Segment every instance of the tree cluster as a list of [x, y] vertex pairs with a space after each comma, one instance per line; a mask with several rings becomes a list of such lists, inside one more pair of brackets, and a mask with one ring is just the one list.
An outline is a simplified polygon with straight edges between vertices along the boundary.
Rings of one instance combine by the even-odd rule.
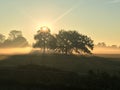
[[70, 31], [60, 30], [58, 34], [53, 35], [49, 32], [51, 31], [49, 30], [46, 32], [42, 31], [44, 30], [39, 30], [35, 36], [34, 37], [35, 41], [36, 41], [33, 46], [35, 48], [41, 48], [43, 51], [44, 54], [47, 50], [54, 50], [54, 52], [64, 54], [74, 54], [72, 53], [79, 54], [92, 54], [91, 51], [91, 49], [92, 51], [94, 47], [93, 40], [91, 40], [91, 38], [85, 35], [83, 35], [79, 33], [76, 31]]
[[119, 50], [120, 46], [114, 45], [108, 45], [104, 42], [100, 42], [95, 46], [97, 47], [106, 48], [110, 48], [117, 49], [118, 48]]
[[0, 48], [11, 48], [20, 47], [24, 47], [28, 46], [28, 43], [25, 37], [23, 37], [22, 32], [17, 30], [14, 30], [10, 31], [10, 32], [7, 39], [6, 38], [4, 35], [0, 34]]

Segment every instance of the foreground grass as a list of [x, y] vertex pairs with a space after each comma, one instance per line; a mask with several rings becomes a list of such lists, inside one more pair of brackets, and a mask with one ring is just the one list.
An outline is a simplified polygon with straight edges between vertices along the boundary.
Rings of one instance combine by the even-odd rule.
[[85, 74], [90, 70], [92, 70], [96, 72], [98, 71], [103, 72], [112, 73], [110, 74], [114, 73], [115, 74], [119, 72], [120, 70], [120, 58], [106, 58], [93, 56], [91, 57], [87, 56], [89, 57], [83, 56], [71, 56], [67, 55], [69, 56], [63, 55], [17, 55], [13, 56], [10, 56], [10, 57], [0, 61], [0, 68], [12, 67], [16, 67], [18, 66], [32, 64], [36, 65], [45, 66], [53, 68], [56, 68], [61, 70], [68, 71], [76, 72], [81, 74]]
[[21, 66], [1, 69], [0, 72], [0, 90], [120, 90], [119, 81], [120, 83], [120, 77], [116, 75], [109, 75], [109, 74], [104, 72], [102, 73], [96, 73], [92, 71], [90, 71], [85, 75], [80, 75], [76, 73], [67, 71], [63, 71], [58, 69], [42, 66], [34, 65], [25, 65]]
[[119, 75], [120, 69], [120, 59], [118, 58], [107, 58], [99, 57], [91, 56], [93, 57], [85, 56], [76, 56], [54, 55], [17, 55], [13, 56], [9, 56], [9, 58], [4, 58], [4, 59], [0, 61], [0, 90], [120, 90], [119, 81], [120, 83], [120, 73]]

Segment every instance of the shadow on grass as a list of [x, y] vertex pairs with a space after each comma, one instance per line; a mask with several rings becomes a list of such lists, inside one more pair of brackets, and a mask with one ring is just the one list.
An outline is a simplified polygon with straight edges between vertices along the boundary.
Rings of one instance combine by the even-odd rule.
[[98, 72], [96, 73], [93, 71], [92, 70], [90, 71], [85, 75], [79, 75], [76, 73], [65, 71], [60, 70], [43, 66], [33, 65], [28, 65], [24, 66], [19, 66], [15, 68], [9, 68], [2, 70], [0, 70], [0, 90], [4, 89], [7, 90], [14, 90], [12, 89], [19, 90], [24, 90], [28, 89], [33, 90], [62, 90], [60, 89], [65, 90], [120, 90], [119, 81], [120, 83], [120, 77], [116, 75], [109, 75], [108, 73], [104, 72]]
[[[96, 66], [99, 66], [98, 67], [102, 65], [101, 69], [107, 69], [106, 67], [111, 68], [109, 69], [113, 68], [114, 64], [116, 66], [118, 66], [112, 70], [116, 70], [117, 67], [119, 69], [118, 64], [119, 66], [119, 61], [115, 61], [111, 59], [98, 57], [89, 57], [84, 56], [78, 57], [80, 56], [52, 55], [14, 55], [16, 56], [11, 56], [8, 58], [4, 60], [0, 61], [0, 90], [27, 90], [25, 89], [32, 90], [78, 90], [120, 90], [120, 86], [119, 85], [120, 79], [119, 74], [115, 75], [99, 70], [95, 69]], [[81, 68], [79, 69], [87, 72], [84, 74], [82, 74], [81, 75], [82, 71], [78, 73], [78, 68]], [[116, 72], [119, 71], [118, 69]], [[92, 70], [91, 68], [92, 66]], [[87, 71], [86, 69], [87, 67]]]

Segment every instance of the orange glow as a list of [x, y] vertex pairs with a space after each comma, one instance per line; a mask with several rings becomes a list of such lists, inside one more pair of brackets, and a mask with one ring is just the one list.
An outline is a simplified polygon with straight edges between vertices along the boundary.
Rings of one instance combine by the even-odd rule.
[[30, 47], [26, 48], [6, 48], [0, 49], [0, 55], [11, 55], [24, 54], [29, 54], [31, 52], [32, 48]]
[[98, 47], [95, 47], [93, 51], [94, 54], [120, 54], [120, 49], [116, 48], [118, 49], [110, 48], [104, 48], [100, 47], [102, 48]]
[[50, 29], [46, 26], [42, 27], [41, 28], [42, 32], [48, 32], [49, 30]]
[[36, 27], [35, 29], [37, 30], [41, 29], [40, 27], [44, 28], [42, 29], [45, 30], [46, 32], [47, 29], [52, 30], [53, 30], [53, 25], [51, 21], [51, 23], [49, 22], [36, 22], [35, 28]]

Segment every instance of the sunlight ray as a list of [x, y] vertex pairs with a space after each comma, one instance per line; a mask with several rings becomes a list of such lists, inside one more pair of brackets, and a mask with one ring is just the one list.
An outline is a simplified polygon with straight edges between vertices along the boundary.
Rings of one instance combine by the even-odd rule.
[[51, 23], [55, 24], [56, 23], [60, 20], [66, 16], [78, 7], [78, 5], [75, 6], [69, 9], [65, 12], [62, 14]]

